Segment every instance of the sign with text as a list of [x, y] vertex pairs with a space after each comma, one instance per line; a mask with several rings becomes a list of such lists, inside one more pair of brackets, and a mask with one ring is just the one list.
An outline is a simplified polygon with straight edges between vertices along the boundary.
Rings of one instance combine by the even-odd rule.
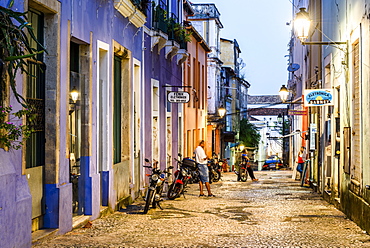
[[304, 105], [309, 107], [312, 106], [330, 106], [334, 105], [333, 98], [333, 90], [331, 89], [313, 89], [315, 90], [309, 89], [311, 90], [304, 90]]
[[316, 139], [317, 127], [316, 123], [310, 123], [309, 131], [309, 135], [310, 141], [309, 139], [310, 143], [309, 141], [310, 146], [310, 150], [315, 150], [316, 148]]
[[307, 111], [305, 110], [295, 110], [289, 109], [288, 111], [288, 115], [307, 115]]
[[169, 92], [167, 96], [167, 98], [168, 102], [175, 103], [186, 103], [190, 101], [190, 94], [188, 92], [180, 91], [178, 92]]

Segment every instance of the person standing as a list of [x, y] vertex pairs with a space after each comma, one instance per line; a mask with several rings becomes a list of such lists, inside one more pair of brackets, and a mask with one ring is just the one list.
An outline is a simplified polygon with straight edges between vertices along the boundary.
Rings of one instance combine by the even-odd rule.
[[208, 192], [208, 196], [211, 197], [216, 197], [211, 192], [209, 180], [208, 162], [208, 158], [204, 150], [205, 143], [204, 140], [201, 140], [198, 147], [194, 150], [195, 158], [196, 162], [198, 163], [199, 175], [200, 178], [199, 185], [200, 192], [199, 197], [205, 196], [203, 190], [203, 183], [204, 183]]
[[304, 166], [304, 164], [306, 160], [307, 156], [306, 154], [305, 147], [303, 146], [301, 146], [300, 151], [298, 153], [297, 157], [297, 161], [298, 165], [297, 166], [297, 170], [300, 174], [301, 177], [299, 178], [302, 178], [302, 174]]

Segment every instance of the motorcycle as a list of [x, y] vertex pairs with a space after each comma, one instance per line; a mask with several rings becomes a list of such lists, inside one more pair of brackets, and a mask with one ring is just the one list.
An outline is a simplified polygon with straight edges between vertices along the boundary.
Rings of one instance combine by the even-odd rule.
[[235, 171], [235, 172], [237, 176], [237, 181], [239, 181], [246, 182], [247, 180], [247, 163], [240, 163], [239, 166], [238, 170]]
[[[167, 195], [168, 199], [173, 200], [176, 198], [180, 197], [181, 193], [185, 198], [185, 193], [186, 191], [187, 185], [192, 176], [191, 171], [196, 168], [196, 165], [195, 161], [188, 161], [185, 159], [181, 161], [177, 159], [174, 159], [177, 161], [178, 165], [178, 169], [174, 174], [175, 177], [174, 180], [170, 186]], [[181, 154], [178, 154], [180, 159], [181, 159]]]
[[200, 179], [199, 174], [199, 170], [190, 170], [191, 178], [190, 178], [188, 183], [193, 184], [199, 183]]
[[[167, 169], [163, 170], [163, 171], [158, 168], [158, 161], [153, 160], [152, 164], [148, 159], [145, 159], [145, 162], [150, 164], [150, 166], [144, 166], [146, 165], [143, 166], [152, 170], [152, 173], [147, 175], [149, 178], [149, 185], [148, 189], [146, 193], [145, 200], [144, 214], [146, 214], [149, 210], [150, 206], [152, 206], [152, 208], [156, 208], [157, 205], [161, 210], [163, 210], [161, 206], [160, 207], [160, 203], [163, 199], [162, 200], [162, 195], [164, 184], [171, 173], [169, 173]], [[170, 166], [168, 169], [172, 169], [174, 167]]]
[[214, 182], [218, 182], [221, 178], [221, 170], [219, 165], [216, 159], [211, 159], [209, 162], [208, 170], [209, 172], [209, 181], [210, 183]]

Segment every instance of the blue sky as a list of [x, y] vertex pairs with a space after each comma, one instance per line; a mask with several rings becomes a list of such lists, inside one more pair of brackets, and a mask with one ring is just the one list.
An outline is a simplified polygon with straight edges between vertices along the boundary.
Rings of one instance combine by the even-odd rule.
[[286, 84], [288, 75], [287, 71], [288, 63], [288, 57], [284, 57], [288, 52], [288, 44], [290, 37], [290, 26], [285, 24], [291, 21], [292, 17], [292, 3], [288, 0], [212, 0], [208, 1], [198, 0], [192, 0], [193, 3], [214, 3], [221, 14], [220, 18], [224, 27], [221, 31], [221, 37], [232, 40], [236, 38], [242, 52], [241, 56], [246, 65], [242, 72], [245, 76], [245, 78], [251, 85], [249, 92], [250, 95], [272, 95], [277, 94], [282, 84]]

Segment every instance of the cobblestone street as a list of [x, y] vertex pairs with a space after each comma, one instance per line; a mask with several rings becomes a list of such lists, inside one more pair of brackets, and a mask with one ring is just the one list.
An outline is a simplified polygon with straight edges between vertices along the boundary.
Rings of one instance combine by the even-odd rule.
[[291, 171], [269, 171], [255, 173], [259, 181], [255, 182], [237, 182], [235, 174], [231, 173], [223, 173], [223, 180], [211, 185], [212, 190], [217, 198], [199, 197], [198, 184], [192, 184], [186, 194], [186, 198], [182, 197], [172, 201], [166, 200], [162, 202], [163, 210], [153, 209], [146, 215], [142, 214], [144, 201], [140, 200], [120, 211], [92, 222], [92, 227], [75, 229], [67, 234], [59, 236], [53, 236], [48, 239], [40, 241], [32, 247], [162, 247], [370, 247], [370, 237], [355, 224], [346, 218], [344, 214], [322, 199], [319, 194], [312, 192], [312, 189], [300, 187], [300, 183], [291, 179]]

